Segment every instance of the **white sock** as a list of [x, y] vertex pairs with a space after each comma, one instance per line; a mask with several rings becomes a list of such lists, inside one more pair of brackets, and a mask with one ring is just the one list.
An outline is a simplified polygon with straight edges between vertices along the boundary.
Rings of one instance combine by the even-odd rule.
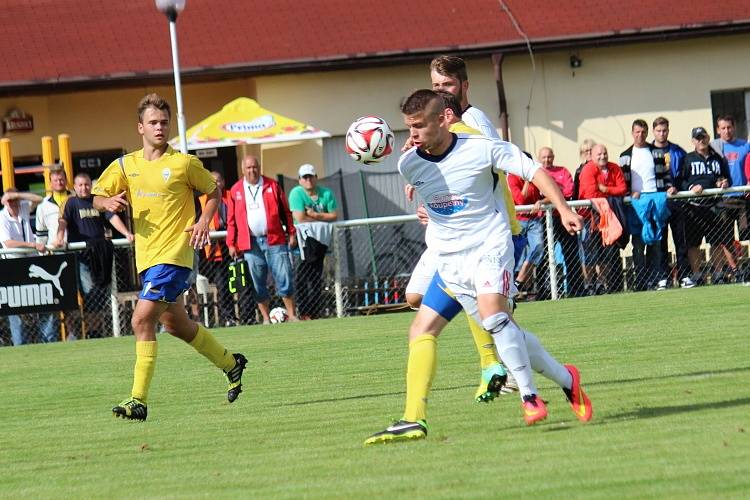
[[572, 377], [566, 368], [548, 353], [541, 344], [536, 336], [529, 331], [523, 330], [526, 346], [532, 369], [555, 382], [563, 388], [570, 389], [572, 385]]
[[483, 327], [491, 334], [499, 355], [502, 361], [512, 374], [518, 385], [521, 397], [537, 393], [537, 389], [534, 383], [531, 368], [531, 363], [524, 340], [522, 332], [509, 317], [506, 313], [498, 313], [486, 319], [482, 322]]

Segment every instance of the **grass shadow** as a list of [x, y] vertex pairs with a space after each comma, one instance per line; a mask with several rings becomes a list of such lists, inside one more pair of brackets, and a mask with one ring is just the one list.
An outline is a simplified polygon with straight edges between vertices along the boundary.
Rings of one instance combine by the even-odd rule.
[[604, 424], [615, 421], [638, 419], [655, 418], [690, 412], [709, 410], [716, 410], [741, 406], [750, 405], [750, 397], [719, 401], [713, 401], [691, 404], [673, 406], [645, 407], [637, 408], [633, 410], [607, 416], [596, 423]]
[[[706, 370], [700, 371], [648, 377], [632, 378], [627, 378], [612, 380], [605, 380], [590, 382], [586, 381], [584, 387], [627, 384], [631, 384], [637, 382], [644, 382], [648, 381], [695, 377], [750, 371], [750, 366], [744, 367], [729, 368], [717, 370]], [[405, 395], [405, 391], [395, 391], [393, 392], [373, 393], [331, 398], [283, 403], [277, 406], [283, 407], [292, 406], [290, 407], [341, 402], [401, 395]], [[475, 385], [459, 385], [455, 386], [433, 388], [431, 392], [441, 392], [470, 389], [475, 387]]]

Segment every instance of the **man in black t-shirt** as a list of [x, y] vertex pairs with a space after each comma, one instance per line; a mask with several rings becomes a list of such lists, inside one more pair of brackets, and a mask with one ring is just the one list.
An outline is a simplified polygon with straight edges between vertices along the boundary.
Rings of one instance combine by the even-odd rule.
[[[61, 207], [60, 219], [57, 236], [53, 245], [58, 247], [63, 245], [66, 229], [68, 242], [87, 242], [87, 250], [78, 254], [79, 270], [79, 288], [84, 300], [84, 310], [88, 312], [103, 311], [108, 302], [109, 288], [111, 273], [102, 273], [101, 269], [111, 269], [112, 261], [112, 252], [106, 252], [106, 247], [100, 245], [105, 239], [105, 229], [107, 221], [129, 241], [133, 241], [133, 235], [118, 215], [109, 212], [101, 213], [93, 207], [93, 198], [91, 194], [92, 182], [90, 176], [85, 173], [78, 173], [74, 180], [75, 197], [69, 197]], [[97, 314], [87, 316], [89, 328], [92, 332], [101, 321]], [[105, 260], [101, 266], [93, 259]]]

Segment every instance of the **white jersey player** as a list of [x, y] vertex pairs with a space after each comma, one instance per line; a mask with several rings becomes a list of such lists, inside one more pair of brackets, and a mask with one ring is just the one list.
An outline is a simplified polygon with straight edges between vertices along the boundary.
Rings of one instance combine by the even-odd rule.
[[[513, 173], [531, 181], [545, 193], [560, 213], [562, 224], [570, 231], [580, 230], [581, 218], [570, 210], [554, 181], [514, 145], [482, 137], [451, 134], [442, 98], [432, 90], [417, 90], [403, 102], [402, 111], [415, 147], [404, 154], [399, 162], [399, 170], [425, 201], [430, 217], [426, 238], [428, 246], [437, 253], [438, 270], [448, 289], [454, 293], [466, 311], [471, 313], [491, 335], [500, 357], [516, 377], [521, 395], [525, 421], [531, 425], [545, 418], [548, 412], [534, 384], [531, 369], [542, 373], [562, 388], [576, 416], [584, 422], [592, 417], [591, 403], [581, 388], [578, 370], [572, 365], [563, 366], [548, 353], [533, 334], [518, 327], [507, 308], [507, 298], [512, 292], [513, 248], [507, 213], [495, 200], [492, 173], [499, 170]], [[426, 437], [426, 403], [436, 366], [437, 337], [447, 321], [425, 304], [432, 290], [428, 290], [425, 299], [410, 327], [406, 406], [403, 418], [391, 426], [367, 439], [366, 444]]]
[[[430, 64], [430, 74], [433, 90], [441, 94], [446, 102], [446, 111], [455, 114], [451, 129], [453, 132], [475, 134], [499, 139], [497, 131], [485, 114], [480, 110], [468, 104], [468, 83], [465, 64], [462, 59], [454, 56], [438, 56]], [[491, 337], [467, 314], [469, 327], [480, 361], [480, 383], [475, 395], [476, 402], [490, 402], [499, 394], [508, 394], [519, 388], [511, 372], [507, 373], [497, 357]], [[428, 249], [423, 254], [413, 271], [405, 291], [406, 300], [412, 308], [418, 308], [429, 285], [436, 279], [438, 288], [446, 288], [435, 271], [437, 267], [433, 251]], [[496, 179], [496, 195], [500, 204], [505, 203], [510, 216], [511, 229], [514, 235], [520, 235], [521, 227], [516, 217], [513, 201], [504, 174], [499, 174]], [[449, 321], [461, 311], [460, 304], [447, 293], [430, 295], [431, 303], [427, 304]], [[514, 239], [516, 254], [525, 247], [525, 238], [520, 236]], [[410, 138], [402, 151], [408, 150], [412, 146]], [[421, 209], [424, 216], [423, 220], [428, 219], [425, 211]], [[461, 121], [464, 114], [469, 123]], [[407, 186], [407, 198], [411, 194], [408, 189], [412, 186]]]

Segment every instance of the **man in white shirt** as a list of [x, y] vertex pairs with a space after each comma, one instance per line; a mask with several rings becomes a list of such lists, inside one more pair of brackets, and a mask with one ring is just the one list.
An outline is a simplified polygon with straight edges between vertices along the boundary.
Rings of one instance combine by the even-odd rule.
[[[399, 161], [399, 171], [421, 196], [429, 213], [426, 242], [437, 253], [438, 271], [447, 288], [490, 334], [503, 362], [516, 375], [526, 423], [531, 425], [545, 418], [547, 411], [532, 378], [532, 369], [555, 381], [563, 390], [577, 417], [584, 422], [592, 417], [592, 405], [581, 388], [578, 370], [572, 365], [561, 366], [542, 346], [534, 335], [519, 328], [512, 318], [507, 301], [516, 292], [513, 282], [513, 243], [506, 209], [495, 199], [493, 177], [500, 170], [517, 175], [533, 182], [559, 211], [562, 223], [568, 231], [581, 230], [582, 220], [567, 205], [558, 187], [548, 174], [512, 144], [479, 136], [459, 135], [451, 133], [443, 99], [432, 90], [423, 89], [415, 92], [403, 102], [402, 111], [414, 145]], [[429, 288], [409, 331], [409, 351], [407, 371], [406, 407], [402, 419], [366, 440], [365, 444], [425, 438], [427, 433], [426, 402], [436, 369], [437, 337], [448, 321], [428, 305]]]
[[[70, 194], [67, 189], [67, 182], [65, 170], [59, 166], [54, 166], [49, 171], [50, 184], [52, 192], [37, 206], [35, 217], [36, 241], [46, 244], [53, 244], [57, 237], [59, 221], [61, 216], [61, 208]], [[57, 313], [40, 314], [40, 331], [43, 342], [53, 342], [58, 340]], [[66, 238], [66, 233], [64, 233], [62, 243]]]
[[[642, 193], [656, 193], [664, 190], [670, 195], [677, 191], [673, 186], [670, 170], [662, 153], [654, 146], [646, 141], [648, 134], [648, 125], [643, 119], [636, 119], [633, 123], [631, 129], [633, 144], [620, 155], [619, 162], [633, 199], [638, 200]], [[655, 287], [663, 290], [667, 286], [668, 270], [663, 266], [662, 249], [662, 243], [646, 244], [639, 233], [633, 233], [632, 237], [633, 259], [635, 274], [634, 289], [641, 290]], [[629, 210], [628, 217], [632, 217], [634, 221], [639, 220], [635, 211]], [[664, 235], [662, 239], [666, 239], [666, 230]]]
[[[31, 193], [22, 193], [14, 188], [9, 188], [2, 196], [2, 204], [5, 208], [0, 213], [0, 242], [3, 248], [32, 248], [43, 254], [47, 251], [43, 243], [35, 242], [30, 223], [30, 213], [42, 200], [41, 196]], [[10, 325], [12, 345], [20, 345], [26, 342], [22, 319], [20, 315], [10, 315], [8, 318]], [[23, 255], [6, 255], [6, 258], [20, 257]]]
[[242, 162], [243, 177], [231, 187], [227, 227], [227, 244], [229, 253], [232, 258], [243, 257], [247, 262], [252, 279], [255, 297], [264, 324], [270, 324], [270, 295], [267, 285], [269, 268], [275, 282], [277, 294], [281, 297], [291, 322], [297, 320], [292, 267], [288, 247], [294, 248], [297, 243], [295, 230], [287, 199], [280, 185], [274, 180], [261, 174], [261, 167], [258, 158], [254, 156], [246, 156]]

